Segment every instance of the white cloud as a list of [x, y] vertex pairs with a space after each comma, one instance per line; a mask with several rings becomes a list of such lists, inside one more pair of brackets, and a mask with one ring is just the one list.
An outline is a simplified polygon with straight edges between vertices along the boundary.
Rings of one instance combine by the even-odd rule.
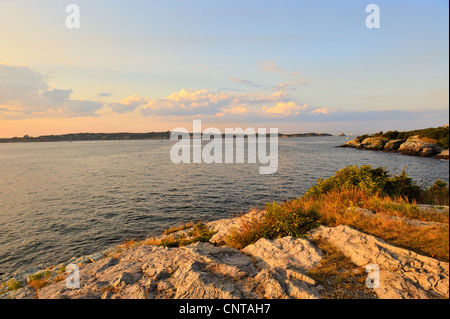
[[298, 105], [297, 103], [293, 102], [282, 102], [278, 103], [274, 106], [269, 108], [265, 106], [263, 108], [263, 112], [270, 115], [281, 116], [285, 117], [288, 116], [295, 116], [299, 115], [302, 111], [306, 110], [309, 107], [306, 105]]
[[117, 113], [124, 113], [132, 111], [139, 107], [144, 105], [148, 102], [148, 98], [142, 98], [136, 95], [133, 95], [126, 98], [120, 102], [112, 103], [109, 104], [113, 111]]
[[219, 91], [219, 93], [204, 89], [181, 89], [180, 91], [174, 92], [166, 98], [153, 99], [149, 100], [147, 104], [141, 108], [142, 114], [149, 116], [190, 116], [199, 114], [208, 115], [215, 115], [223, 113], [237, 114], [244, 113], [244, 108], [248, 112], [257, 105], [274, 102], [283, 101], [287, 98], [287, 93], [279, 91], [270, 94], [259, 92], [241, 93]]
[[67, 90], [52, 88], [47, 84], [47, 77], [37, 72], [32, 70], [27, 65], [13, 65], [7, 62], [2, 62], [0, 65], [0, 118], [26, 118], [46, 116], [71, 117], [82, 116], [95, 116], [97, 111], [104, 105], [100, 102], [85, 100], [71, 100], [70, 97], [73, 92], [70, 88]]
[[278, 73], [283, 75], [287, 75], [287, 74], [282, 68], [278, 66], [276, 62], [270, 60], [263, 62], [262, 68], [265, 72], [272, 73]]

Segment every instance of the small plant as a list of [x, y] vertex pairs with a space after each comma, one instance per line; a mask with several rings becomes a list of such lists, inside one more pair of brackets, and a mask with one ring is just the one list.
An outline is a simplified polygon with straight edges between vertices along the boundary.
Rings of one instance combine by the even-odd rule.
[[421, 197], [421, 202], [426, 204], [437, 205], [444, 205], [449, 206], [449, 187], [447, 183], [439, 179], [432, 185], [432, 186], [422, 192]]
[[379, 194], [383, 196], [389, 196], [393, 198], [407, 198], [411, 200], [419, 199], [421, 195], [421, 189], [406, 173], [404, 169], [400, 175], [390, 176], [386, 169], [381, 167], [373, 168], [369, 165], [364, 165], [359, 168], [356, 166], [350, 166], [340, 170], [333, 176], [325, 180], [319, 179], [317, 185], [313, 186], [303, 195], [307, 197], [317, 198], [335, 189], [354, 188], [369, 195]]
[[261, 238], [267, 238], [271, 239], [288, 236], [299, 237], [305, 237], [308, 231], [312, 230], [320, 225], [320, 217], [314, 206], [294, 199], [293, 201], [281, 204], [275, 202], [266, 204], [266, 211], [264, 215], [261, 219], [253, 219], [242, 222], [240, 230], [232, 229], [226, 239], [227, 245], [237, 249], [241, 249], [255, 242]]
[[307, 232], [319, 226], [319, 216], [316, 210], [312, 207], [308, 208], [294, 200], [280, 205], [275, 202], [271, 204], [266, 204], [266, 214], [264, 218], [264, 225], [265, 223], [264, 232], [265, 232], [264, 237], [271, 238], [290, 236], [297, 237], [304, 237]]
[[29, 276], [29, 281], [33, 281], [40, 280], [44, 278], [44, 273], [40, 272], [39, 273], [32, 275]]
[[208, 229], [208, 228], [204, 223], [200, 222], [199, 222], [194, 226], [193, 230], [188, 233], [189, 236], [193, 236], [194, 238], [190, 241], [195, 242], [208, 242], [216, 232], [212, 229]]
[[62, 274], [61, 274], [57, 276], [53, 279], [54, 284], [55, 283], [59, 282], [61, 281], [67, 278], [66, 277], [66, 276]]
[[58, 274], [62, 274], [66, 272], [66, 267], [67, 266], [64, 265], [60, 266], [58, 270]]
[[167, 235], [183, 230], [188, 229], [194, 227], [194, 223], [192, 222], [177, 226], [171, 227], [169, 228], [164, 230], [163, 235]]
[[8, 280], [6, 284], [8, 288], [8, 291], [13, 291], [18, 289], [21, 288], [21, 285], [19, 281], [17, 281], [13, 278], [12, 278]]
[[50, 282], [43, 278], [39, 279], [30, 280], [29, 285], [31, 287], [35, 288], [36, 292], [40, 289], [46, 286], [46, 285], [50, 284]]
[[165, 247], [176, 247], [180, 246], [180, 244], [179, 240], [175, 239], [175, 238], [171, 236], [166, 238], [161, 239], [160, 244], [158, 245]]

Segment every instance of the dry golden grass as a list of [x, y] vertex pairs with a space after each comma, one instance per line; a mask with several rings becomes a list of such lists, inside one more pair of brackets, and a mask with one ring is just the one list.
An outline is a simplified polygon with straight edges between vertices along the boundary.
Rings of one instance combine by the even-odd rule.
[[[317, 211], [320, 217], [320, 223], [327, 226], [334, 227], [340, 225], [347, 225], [380, 238], [394, 245], [408, 249], [428, 256], [447, 261], [449, 260], [449, 239], [448, 214], [433, 212], [421, 212], [414, 203], [409, 203], [406, 199], [398, 198], [394, 199], [377, 195], [368, 195], [359, 189], [349, 189], [333, 190], [318, 197], [303, 197], [284, 204], [287, 212], [304, 211]], [[243, 221], [239, 231], [235, 229], [230, 231], [226, 244], [239, 250], [265, 236], [264, 231], [266, 227], [264, 219], [255, 220]], [[423, 227], [414, 226], [401, 219], [386, 218], [386, 216], [392, 216], [443, 223], [442, 227], [435, 226]], [[360, 207], [374, 210], [378, 213], [370, 217], [362, 214], [356, 210], [348, 210], [347, 207]]]
[[157, 246], [161, 245], [161, 240], [154, 237], [150, 237], [143, 241], [143, 244], [146, 245], [159, 245]]
[[228, 234], [225, 240], [226, 245], [232, 248], [238, 249], [242, 249], [246, 246], [255, 242], [260, 238], [262, 238], [263, 221], [255, 218], [249, 219], [241, 219], [239, 228], [234, 228], [230, 229]]
[[54, 279], [53, 277], [53, 282], [56, 283], [66, 279], [66, 276], [64, 275], [60, 275], [56, 276]]
[[124, 243], [118, 246], [119, 249], [126, 249], [131, 248], [137, 246], [138, 242], [134, 239], [127, 239]]
[[365, 269], [356, 265], [346, 256], [330, 243], [321, 237], [312, 242], [323, 252], [323, 258], [320, 263], [308, 272], [307, 275], [319, 282], [325, 288], [325, 292], [322, 294], [322, 298], [327, 299], [377, 299], [376, 295], [373, 290], [366, 287], [365, 282], [367, 276]]
[[[348, 190], [333, 191], [323, 196], [319, 199], [315, 201], [321, 216], [321, 221], [324, 225], [333, 226], [344, 224], [355, 228], [361, 231], [378, 237], [392, 244], [423, 254], [443, 260], [449, 261], [449, 238], [448, 215], [436, 213], [421, 213], [414, 204], [408, 204], [407, 201], [400, 199], [395, 199], [396, 204], [391, 204], [394, 200], [388, 197], [380, 197], [376, 195], [369, 196], [362, 192], [355, 189], [346, 189]], [[384, 218], [383, 215], [403, 217], [428, 221], [432, 221], [444, 223], [444, 227], [420, 227], [414, 226], [399, 219], [394, 219]], [[354, 211], [344, 209], [347, 207], [356, 207], [371, 209], [377, 210], [377, 215], [369, 217]], [[306, 200], [299, 199], [299, 204]]]
[[195, 226], [196, 225], [192, 222], [190, 222], [188, 223], [176, 226], [174, 226], [164, 230], [163, 235], [167, 235], [183, 230], [191, 228]]
[[39, 279], [35, 280], [31, 280], [28, 285], [31, 287], [33, 287], [36, 291], [37, 292], [42, 288], [49, 284], [51, 282], [49, 282], [45, 279]]
[[422, 136], [424, 137], [420, 137], [420, 139], [428, 143], [438, 144], [439, 142], [435, 139], [428, 137]]

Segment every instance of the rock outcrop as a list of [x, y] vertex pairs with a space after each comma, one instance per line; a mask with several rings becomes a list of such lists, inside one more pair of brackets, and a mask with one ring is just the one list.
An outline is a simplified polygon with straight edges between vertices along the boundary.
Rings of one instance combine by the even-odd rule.
[[411, 137], [406, 140], [398, 139], [389, 140], [383, 137], [368, 137], [362, 140], [359, 138], [348, 141], [344, 144], [338, 147], [347, 147], [366, 150], [370, 150], [388, 152], [397, 152], [405, 155], [409, 155], [427, 157], [434, 157], [440, 159], [449, 159], [449, 150], [444, 150], [438, 145], [423, 139], [416, 135]]
[[440, 298], [448, 298], [449, 288], [449, 264], [435, 259], [417, 254], [408, 250], [393, 246], [373, 236], [361, 232], [344, 225], [337, 226], [339, 227], [331, 228], [321, 226], [309, 234], [310, 239], [320, 236], [329, 241], [337, 247], [357, 265], [363, 267], [373, 264], [379, 266], [380, 283], [380, 287], [374, 289], [380, 299], [417, 299]]
[[[168, 299], [175, 298], [198, 299], [208, 298], [219, 299], [261, 299], [265, 298], [284, 299], [316, 299], [321, 297], [325, 289], [309, 275], [325, 258], [322, 252], [313, 242], [320, 237], [330, 242], [358, 267], [374, 264], [380, 266], [381, 288], [373, 288], [378, 298], [449, 298], [449, 263], [393, 246], [376, 237], [366, 234], [347, 226], [329, 227], [321, 226], [309, 232], [307, 238], [285, 237], [271, 240], [263, 238], [241, 250], [234, 249], [224, 245], [226, 236], [232, 228], [239, 228], [242, 221], [261, 218], [265, 212], [253, 211], [245, 215], [211, 222], [206, 225], [218, 230], [209, 242], [199, 242], [180, 247], [167, 247], [145, 243], [122, 250], [109, 249], [103, 252], [70, 260], [79, 266], [79, 288], [70, 288], [66, 282], [66, 274], [56, 267], [36, 268], [46, 284], [37, 290], [28, 285], [29, 273], [17, 273], [13, 279], [21, 283], [23, 287], [9, 292], [0, 286], [0, 298], [25, 299], [29, 298], [52, 299]], [[371, 211], [357, 208], [348, 209], [359, 209], [361, 214], [375, 214]], [[441, 212], [448, 215], [448, 207]], [[414, 224], [417, 228], [428, 225]], [[419, 209], [427, 210], [428, 206]]]
[[389, 140], [385, 145], [383, 149], [383, 151], [390, 152], [396, 152], [404, 142], [404, 140], [402, 139], [396, 139], [392, 140]]
[[440, 153], [433, 157], [439, 159], [449, 160], [449, 150], [447, 149], [448, 150], [444, 150]]
[[371, 137], [364, 139], [360, 144], [360, 148], [371, 150], [380, 151], [384, 149], [384, 147], [389, 140], [387, 138], [379, 137]]
[[436, 155], [442, 152], [442, 148], [434, 143], [428, 142], [422, 139], [417, 136], [409, 137], [406, 142], [399, 147], [398, 152], [407, 155], [413, 155], [418, 156], [431, 157]]

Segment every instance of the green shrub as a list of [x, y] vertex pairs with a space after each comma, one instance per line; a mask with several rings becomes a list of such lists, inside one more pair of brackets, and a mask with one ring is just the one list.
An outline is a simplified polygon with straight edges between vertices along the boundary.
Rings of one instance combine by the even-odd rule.
[[394, 139], [398, 139], [399, 133], [396, 129], [395, 131], [389, 131], [383, 134], [383, 138], [384, 137], [390, 140]]
[[275, 202], [266, 204], [266, 208], [265, 213], [262, 218], [254, 218], [241, 222], [240, 228], [232, 228], [226, 237], [226, 244], [232, 248], [241, 249], [256, 242], [262, 238], [272, 239], [290, 236], [302, 238], [306, 236], [307, 232], [319, 226], [320, 224], [320, 217], [315, 207], [309, 205], [305, 205], [298, 200], [294, 200], [286, 203], [279, 204]]
[[67, 266], [64, 265], [60, 266], [58, 270], [58, 274], [62, 274], [66, 272], [66, 267]]
[[29, 276], [29, 280], [32, 281], [36, 280], [40, 280], [44, 278], [44, 273], [40, 272], [39, 273], [32, 275]]
[[426, 190], [422, 191], [421, 198], [421, 202], [426, 204], [437, 205], [449, 205], [449, 187], [447, 183], [439, 179], [433, 184], [433, 185]]
[[7, 284], [8, 290], [9, 291], [17, 290], [17, 289], [21, 288], [21, 285], [19, 281], [17, 281], [13, 278], [12, 278], [8, 280], [6, 284]]
[[212, 229], [210, 230], [204, 223], [200, 222], [198, 222], [194, 227], [188, 234], [189, 236], [193, 236], [192, 242], [208, 242], [216, 232]]
[[415, 200], [419, 198], [421, 193], [421, 188], [403, 171], [399, 176], [395, 175], [391, 177], [386, 169], [381, 167], [377, 168], [373, 168], [369, 165], [364, 165], [359, 168], [356, 166], [350, 166], [340, 170], [333, 176], [324, 180], [319, 178], [318, 184], [310, 188], [305, 194], [306, 197], [318, 197], [335, 189], [350, 188], [356, 188], [369, 195], [377, 193], [395, 198], [402, 197], [406, 197], [411, 200]]
[[293, 201], [288, 203], [278, 204], [275, 202], [266, 204], [266, 213], [263, 222], [263, 227], [261, 227], [261, 237], [270, 238], [276, 238], [288, 236], [299, 237], [304, 237], [307, 232], [319, 226], [319, 215], [314, 208], [307, 208]]

